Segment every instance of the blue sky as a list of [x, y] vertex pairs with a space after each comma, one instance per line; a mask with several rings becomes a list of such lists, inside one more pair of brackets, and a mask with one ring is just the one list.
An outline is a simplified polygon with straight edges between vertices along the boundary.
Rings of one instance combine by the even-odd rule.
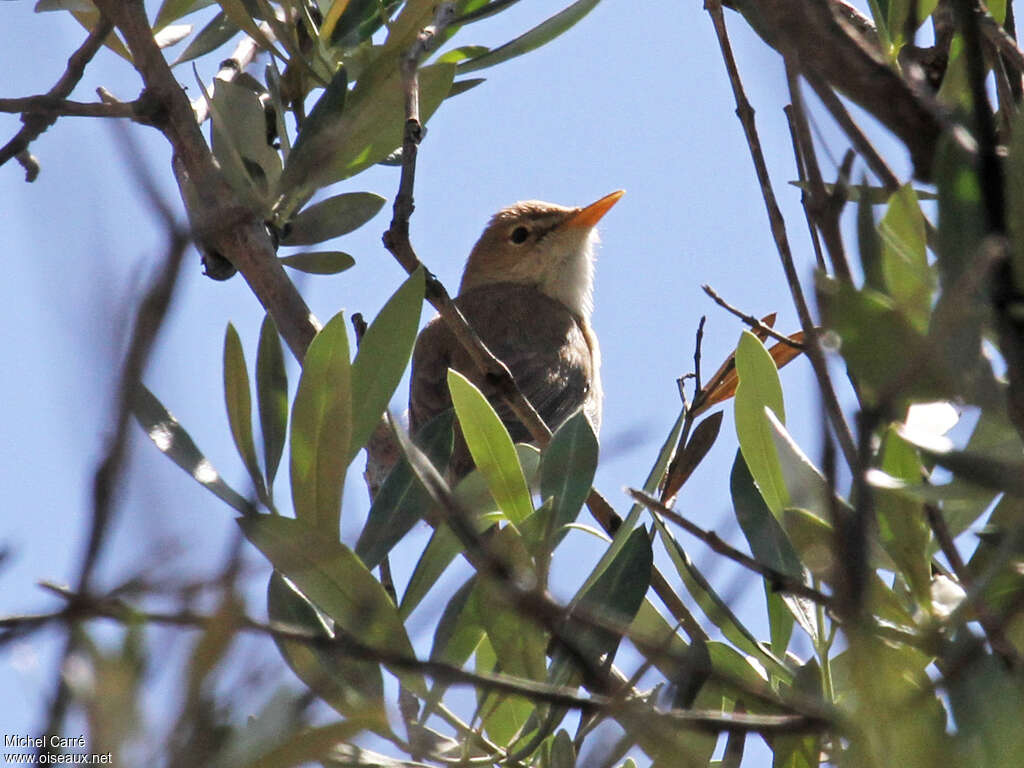
[[[691, 370], [695, 329], [705, 313], [704, 371], [713, 371], [736, 342], [743, 326], [705, 297], [699, 286], [708, 282], [733, 304], [759, 315], [778, 310], [780, 330], [798, 328], [709, 20], [697, 0], [605, 0], [583, 22], [549, 46], [484, 73], [487, 83], [446, 103], [432, 119], [420, 155], [411, 239], [421, 258], [454, 293], [465, 258], [491, 212], [528, 197], [579, 206], [621, 187], [628, 193], [602, 222], [593, 322], [602, 344], [605, 397], [602, 461], [595, 484], [621, 512], [627, 508], [621, 487], [641, 485], [679, 409], [675, 378]], [[71, 581], [76, 573], [88, 511], [90, 477], [111, 426], [111, 390], [134, 301], [163, 253], [160, 226], [138, 194], [125, 160], [134, 152], [169, 200], [177, 204], [167, 143], [154, 130], [132, 125], [125, 133], [96, 120], [67, 118], [31, 146], [44, 167], [38, 181], [28, 186], [13, 162], [0, 169], [8, 276], [0, 290], [0, 323], [6, 330], [0, 477], [7, 501], [0, 532], [12, 555], [4, 570], [2, 613], [40, 609], [54, 602], [33, 586], [37, 580]], [[221, 350], [227, 321], [238, 327], [251, 365], [262, 310], [240, 277], [221, 284], [202, 277], [195, 252], [189, 254], [174, 304], [145, 380], [186, 427], [227, 480], [244, 491], [246, 475], [230, 441], [221, 391]], [[233, 513], [163, 458], [139, 434], [101, 574], [107, 585], [153, 563], [164, 572], [214, 573], [234, 534]], [[781, 60], [728, 14], [734, 42], [802, 276], [809, 279], [813, 263], [797, 190], [784, 183], [796, 176], [782, 105], [787, 103]], [[66, 14], [34, 14], [28, 1], [3, 3], [2, 96], [37, 94], [51, 87], [85, 34]], [[405, 275], [379, 243], [391, 213], [388, 206], [372, 223], [335, 244], [355, 257], [357, 267], [336, 277], [297, 277], [309, 305], [323, 322], [340, 309], [372, 317]], [[50, 684], [52, 644], [38, 641], [12, 649], [0, 669], [0, 727], [6, 732], [35, 732]], [[741, 540], [729, 517], [728, 474], [736, 446], [729, 406], [718, 443], [679, 497], [679, 509], [700, 524]], [[814, 458], [819, 453], [820, 412], [807, 363], [797, 360], [783, 374], [790, 430]], [[463, 31], [453, 43], [498, 45], [542, 20], [554, 5], [533, 0]], [[127, 63], [102, 51], [73, 97], [89, 101], [100, 84], [127, 101], [138, 95], [139, 81]], [[762, 586], [717, 562], [709, 574], [760, 634], [764, 628]], [[556, 555], [555, 594], [570, 597], [601, 549], [581, 534]], [[365, 490], [353, 473], [343, 503], [342, 540], [354, 544], [367, 509]], [[376, 167], [331, 190], [395, 194], [398, 169]], [[411, 630], [421, 648], [443, 603], [435, 596], [414, 615]], [[427, 534], [421, 528], [394, 564], [399, 579], [409, 572]], [[825, 117], [817, 119], [835, 157], [845, 149]], [[2, 115], [0, 131], [4, 142], [19, 128], [16, 117]], [[713, 562], [699, 542], [684, 541], [697, 563]], [[218, 55], [198, 62], [204, 81], [214, 75]], [[195, 93], [194, 78], [184, 67], [177, 75]], [[835, 175], [833, 162], [822, 155], [825, 176]], [[257, 588], [249, 610], [261, 614]], [[404, 409], [405, 383], [394, 406]]]

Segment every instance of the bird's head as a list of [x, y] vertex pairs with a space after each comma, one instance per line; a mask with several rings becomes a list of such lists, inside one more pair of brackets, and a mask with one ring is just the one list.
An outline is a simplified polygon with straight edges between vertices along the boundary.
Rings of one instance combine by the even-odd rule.
[[568, 207], [540, 201], [523, 201], [504, 209], [493, 216], [469, 256], [460, 287], [460, 293], [482, 286], [502, 282], [534, 284], [545, 294], [561, 302], [581, 318], [588, 319], [592, 310], [594, 246], [597, 241], [596, 223], [625, 193], [620, 189], [583, 208]]

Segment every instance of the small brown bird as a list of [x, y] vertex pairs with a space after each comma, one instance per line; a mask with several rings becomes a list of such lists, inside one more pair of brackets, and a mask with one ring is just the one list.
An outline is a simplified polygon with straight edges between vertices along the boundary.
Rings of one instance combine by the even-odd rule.
[[[519, 202], [494, 214], [469, 256], [455, 303], [486, 345], [507, 366], [522, 392], [553, 431], [581, 406], [596, 433], [600, 428], [602, 400], [599, 344], [590, 324], [593, 299], [594, 246], [597, 241], [595, 225], [624, 193], [620, 189], [583, 208], [575, 208], [537, 201]], [[443, 319], [435, 317], [419, 335], [413, 356], [409, 409], [413, 435], [435, 415], [451, 407], [446, 371], [451, 367], [468, 377], [489, 399], [516, 442], [530, 441], [530, 435], [480, 374]], [[463, 440], [458, 434], [450, 469], [451, 478], [458, 479], [474, 466]]]

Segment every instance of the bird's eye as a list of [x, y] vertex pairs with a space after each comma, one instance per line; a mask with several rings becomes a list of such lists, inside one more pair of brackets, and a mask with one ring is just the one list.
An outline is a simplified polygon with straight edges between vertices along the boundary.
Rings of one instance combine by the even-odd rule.
[[523, 226], [519, 226], [513, 230], [510, 236], [511, 241], [516, 244], [522, 244], [529, 238], [529, 230]]

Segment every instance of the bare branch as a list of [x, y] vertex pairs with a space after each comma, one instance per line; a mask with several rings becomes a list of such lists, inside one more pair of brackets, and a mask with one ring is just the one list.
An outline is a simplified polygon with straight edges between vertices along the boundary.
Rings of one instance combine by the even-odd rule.
[[806, 352], [806, 344], [797, 342], [763, 323], [754, 316], [744, 312], [726, 302], [710, 285], [705, 284], [701, 287], [707, 295], [721, 307], [740, 319], [750, 327], [788, 346]]
[[[78, 50], [69, 58], [67, 68], [57, 82], [45, 96], [57, 100], [63, 100], [69, 95], [81, 79], [88, 64], [98, 51], [113, 28], [108, 16], [102, 15]], [[57, 115], [29, 112], [21, 116], [24, 126], [4, 147], [0, 148], [0, 166], [13, 157], [24, 157], [30, 143], [55, 122]], [[30, 171], [28, 181], [35, 178]]]

